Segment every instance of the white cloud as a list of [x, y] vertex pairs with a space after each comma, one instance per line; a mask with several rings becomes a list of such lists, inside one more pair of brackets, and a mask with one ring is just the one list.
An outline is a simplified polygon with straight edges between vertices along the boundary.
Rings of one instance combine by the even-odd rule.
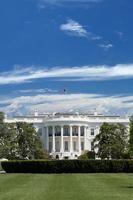
[[0, 85], [10, 84], [14, 84], [23, 83], [35, 80], [40, 79], [54, 78], [55, 81], [65, 81], [63, 80], [75, 81], [79, 80], [86, 81], [90, 81], [94, 80], [96, 81], [103, 80], [107, 80], [124, 79], [133, 78], [133, 64], [118, 64], [114, 66], [103, 65], [97, 66], [92, 66], [64, 67], [66, 68], [61, 67], [47, 68], [43, 67], [39, 68], [40, 67], [34, 67], [22, 68], [18, 67], [14, 70], [12, 71], [4, 72], [0, 73]]
[[64, 24], [60, 25], [60, 30], [71, 36], [82, 37], [84, 37], [89, 40], [101, 40], [102, 38], [101, 36], [94, 34], [90, 32], [86, 29], [85, 28], [85, 27], [78, 22], [74, 20], [70, 19]]
[[71, 19], [69, 19], [66, 24], [62, 24], [60, 27], [60, 29], [68, 34], [80, 37], [87, 37], [88, 35], [87, 29], [86, 31], [85, 29], [82, 25], [75, 21]]
[[45, 94], [41, 95], [27, 96], [22, 96], [14, 98], [8, 98], [4, 100], [0, 100], [0, 110], [2, 110], [7, 113], [26, 113], [24, 112], [29, 113], [34, 110], [37, 109], [42, 113], [43, 112], [68, 112], [74, 110], [72, 111], [86, 112], [90, 113], [92, 111], [96, 110], [101, 113], [106, 114], [110, 113], [111, 114], [126, 114], [124, 113], [132, 114], [133, 112], [133, 96], [126, 96], [122, 95], [120, 96], [109, 96], [98, 94], [50, 94], [52, 95]]
[[18, 94], [18, 92], [21, 93], [57, 93], [58, 91], [59, 90], [54, 90], [49, 88], [45, 88], [43, 89], [27, 89], [16, 91]]
[[99, 44], [98, 46], [102, 48], [106, 51], [107, 51], [111, 48], [115, 46], [114, 45], [110, 43], [106, 44]]

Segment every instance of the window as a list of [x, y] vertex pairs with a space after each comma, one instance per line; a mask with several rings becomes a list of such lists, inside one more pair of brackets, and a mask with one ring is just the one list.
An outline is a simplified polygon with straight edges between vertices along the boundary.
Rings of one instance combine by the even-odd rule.
[[73, 128], [72, 126], [72, 135], [74, 136], [78, 136], [78, 127], [74, 126]]
[[91, 142], [91, 151], [94, 151], [94, 142]]
[[52, 136], [53, 130], [51, 126], [49, 127], [48, 128], [48, 132], [49, 136]]
[[84, 127], [82, 125], [81, 130], [81, 136], [84, 136]]
[[68, 151], [68, 141], [65, 141], [65, 151]]
[[84, 142], [81, 142], [81, 149], [83, 152], [84, 148]]
[[77, 150], [76, 146], [77, 148], [77, 144], [75, 140], [73, 143], [73, 150], [76, 151]]
[[59, 140], [58, 142], [57, 140], [55, 144], [56, 152], [59, 152], [60, 151], [60, 147]]
[[64, 134], [63, 132], [64, 136], [70, 136], [69, 126], [68, 128], [68, 126], [64, 126]]
[[42, 128], [39, 128], [38, 131], [38, 135], [41, 136], [42, 136]]
[[91, 135], [94, 135], [95, 131], [94, 132], [94, 128], [91, 128]]
[[55, 129], [55, 136], [61, 136], [61, 127], [60, 126], [56, 126]]
[[52, 150], [52, 142], [49, 142], [49, 152], [53, 151]]

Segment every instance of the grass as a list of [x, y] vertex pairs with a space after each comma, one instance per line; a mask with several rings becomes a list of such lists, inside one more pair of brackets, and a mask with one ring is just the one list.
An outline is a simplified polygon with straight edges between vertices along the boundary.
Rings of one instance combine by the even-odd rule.
[[118, 200], [133, 200], [133, 174], [61, 174], [57, 175], [33, 174], [6, 174], [4, 175], [0, 175], [0, 200], [113, 200], [111, 199]]

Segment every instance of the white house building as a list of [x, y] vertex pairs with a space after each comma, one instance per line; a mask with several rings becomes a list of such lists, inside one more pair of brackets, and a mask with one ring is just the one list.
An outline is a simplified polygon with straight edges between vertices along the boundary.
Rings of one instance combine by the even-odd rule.
[[37, 111], [33, 114], [35, 115], [25, 116], [26, 117], [19, 116], [11, 118], [5, 118], [5, 122], [11, 123], [16, 122], [22, 122], [33, 123], [38, 132], [39, 135], [43, 144], [45, 150], [47, 150], [53, 157], [61, 159], [75, 159], [83, 153], [84, 151], [89, 150], [89, 151], [93, 150], [93, 140], [97, 134], [99, 134], [100, 127], [104, 122], [111, 123], [121, 123], [128, 127], [129, 123], [129, 118], [127, 117], [113, 116], [106, 116], [99, 114], [96, 113], [92, 114], [81, 114], [77, 113], [75, 114], [63, 113], [59, 113], [47, 114], [39, 115]]

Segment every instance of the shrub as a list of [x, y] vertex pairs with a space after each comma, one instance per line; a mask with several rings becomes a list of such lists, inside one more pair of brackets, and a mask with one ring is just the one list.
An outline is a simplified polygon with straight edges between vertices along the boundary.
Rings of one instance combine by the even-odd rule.
[[126, 152], [125, 152], [121, 155], [122, 159], [131, 159], [131, 153], [132, 152], [128, 151]]
[[93, 151], [85, 151], [85, 152], [77, 158], [80, 160], [86, 160], [91, 159], [95, 159], [95, 152]]
[[8, 173], [116, 173], [120, 172], [131, 173], [133, 172], [133, 160], [53, 160], [49, 161], [41, 160], [28, 161], [24, 160], [26, 161], [8, 161], [2, 162], [2, 166], [4, 170]]
[[88, 151], [86, 151], [77, 158], [80, 160], [88, 160]]

